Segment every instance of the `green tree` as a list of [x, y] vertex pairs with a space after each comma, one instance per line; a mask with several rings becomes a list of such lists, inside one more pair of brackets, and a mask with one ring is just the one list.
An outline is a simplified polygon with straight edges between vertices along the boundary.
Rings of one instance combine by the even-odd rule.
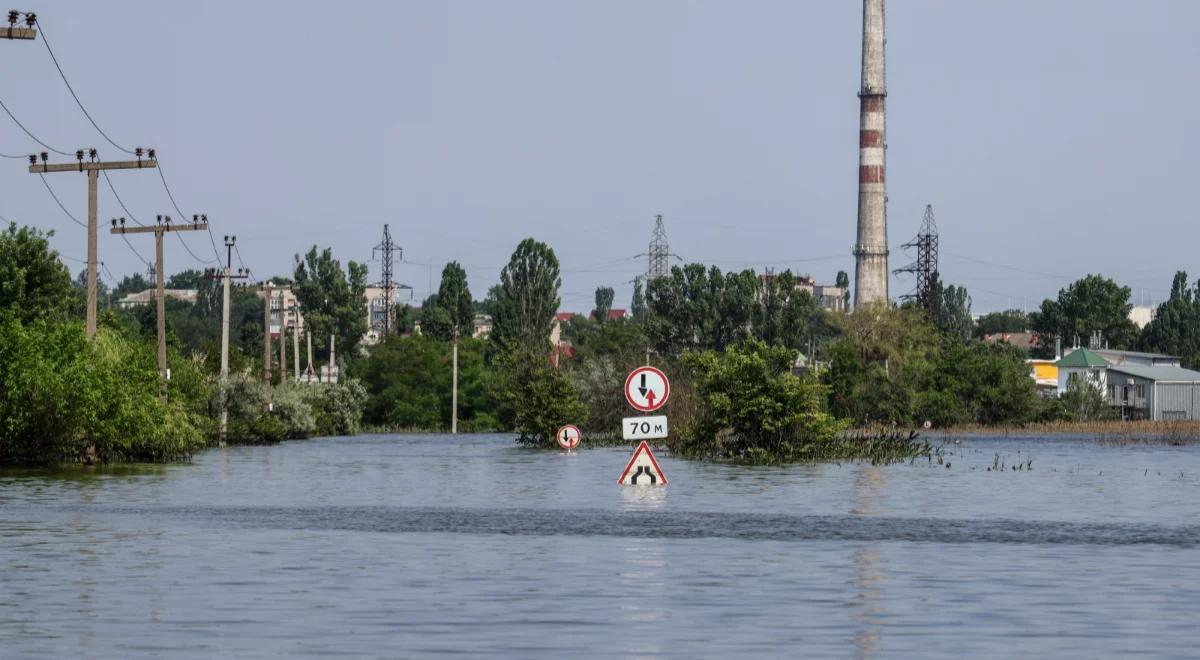
[[19, 227], [13, 222], [0, 234], [0, 313], [7, 312], [26, 322], [38, 318], [64, 318], [73, 305], [72, 285], [69, 270], [59, 261], [57, 253], [49, 248], [48, 239], [54, 232], [44, 233], [29, 227]]
[[817, 302], [807, 290], [799, 288], [799, 281], [789, 270], [781, 274], [765, 277], [761, 285], [761, 290], [757, 295], [758, 300], [753, 326], [755, 336], [770, 345], [807, 350], [810, 338], [815, 337], [814, 326], [823, 312]]
[[682, 361], [694, 379], [696, 390], [701, 400], [702, 417], [693, 432], [696, 446], [689, 449], [720, 456], [759, 461], [801, 459], [815, 444], [828, 443], [846, 426], [825, 412], [825, 388], [815, 381], [792, 374], [793, 351], [782, 347], [770, 347], [760, 341], [751, 339], [720, 351], [688, 352]]
[[1007, 344], [995, 343], [980, 343], [964, 344], [956, 337], [948, 335], [933, 369], [928, 372], [917, 399], [915, 422], [930, 421], [939, 426], [968, 422], [982, 424], [1023, 423], [1033, 418], [1038, 406], [1038, 399], [1034, 382], [1030, 377], [1023, 351]]
[[1200, 282], [1194, 287], [1188, 287], [1186, 272], [1180, 271], [1175, 274], [1169, 299], [1158, 306], [1155, 318], [1142, 330], [1136, 346], [1141, 350], [1180, 356], [1185, 367], [1194, 368], [1200, 366], [1200, 294]]
[[553, 368], [545, 352], [528, 345], [522, 345], [502, 357], [501, 368], [503, 375], [499, 396], [514, 429], [518, 432], [522, 443], [547, 447], [555, 447], [554, 437], [558, 428], [566, 424], [587, 425], [587, 409], [580, 399], [580, 394], [565, 371]]
[[688, 349], [722, 349], [748, 335], [757, 308], [761, 286], [758, 277], [750, 270], [726, 274], [716, 267], [707, 268], [701, 264], [687, 264], [682, 267], [673, 267], [669, 275], [651, 280], [647, 283], [646, 300], [649, 311], [648, 330], [659, 351], [667, 355], [677, 355]]
[[841, 334], [829, 349], [830, 369], [821, 376], [830, 389], [830, 410], [836, 416], [851, 419], [860, 424], [877, 423], [910, 423], [913, 418], [917, 394], [939, 356], [940, 342], [937, 332], [924, 310], [914, 307], [893, 309], [884, 304], [862, 305], [851, 313], [834, 317]]
[[850, 305], [850, 282], [848, 274], [844, 271], [839, 270], [836, 276], [835, 285], [844, 289], [843, 298], [844, 308], [849, 309]]
[[[112, 293], [114, 300], [119, 300], [131, 294], [139, 293], [148, 289], [152, 288], [156, 285], [149, 281], [140, 273], [124, 276], [120, 282], [113, 288]], [[86, 286], [86, 279], [83, 279], [83, 286]]]
[[1006, 333], [1019, 333], [1028, 332], [1030, 320], [1028, 314], [1022, 310], [1011, 309], [1006, 311], [991, 312], [980, 317], [975, 326], [975, 336], [981, 338], [986, 335]]
[[401, 304], [392, 307], [393, 317], [393, 321], [392, 325], [395, 330], [395, 334], [401, 335], [411, 333], [414, 327], [414, 313], [412, 307], [408, 304]]
[[195, 269], [188, 269], [171, 275], [166, 281], [165, 288], [172, 289], [200, 289], [202, 286], [211, 281], [205, 273]]
[[970, 339], [973, 333], [974, 325], [970, 310], [971, 300], [965, 288], [951, 285], [940, 290], [940, 299], [934, 319], [938, 330], [944, 334], [964, 342]]
[[[451, 411], [451, 348], [448, 343], [422, 335], [404, 336], [392, 335], [372, 348], [359, 373], [367, 396], [363, 417], [368, 423], [402, 429], [443, 430], [448, 429]], [[492, 431], [501, 428], [498, 418], [499, 405], [494, 398], [496, 370], [486, 368], [484, 363], [485, 341], [467, 338], [461, 341], [459, 353], [459, 411], [460, 429], [467, 431]]]
[[612, 287], [598, 287], [595, 291], [595, 299], [594, 318], [599, 323], [603, 323], [608, 320], [608, 316], [613, 304], [615, 293]]
[[313, 334], [314, 346], [328, 356], [328, 338], [332, 335], [336, 336], [336, 350], [345, 355], [354, 355], [360, 342], [368, 327], [365, 293], [367, 270], [365, 265], [349, 260], [346, 271], [342, 269], [340, 262], [333, 258], [331, 249], [327, 248], [320, 252], [314, 245], [304, 258], [295, 255], [293, 292], [298, 300], [307, 327]]
[[647, 311], [642, 278], [639, 277], [634, 279], [634, 285], [630, 308], [631, 316], [636, 320], [640, 321], [644, 320]]
[[522, 241], [501, 273], [501, 283], [495, 303], [493, 338], [501, 345], [522, 345], [541, 350], [548, 347], [550, 330], [560, 302], [558, 291], [561, 285], [558, 260], [553, 250], [544, 244], [530, 238]]
[[1081, 341], [1086, 345], [1094, 333], [1099, 333], [1105, 344], [1114, 349], [1126, 349], [1132, 347], [1137, 337], [1137, 328], [1128, 318], [1130, 307], [1130, 288], [1120, 286], [1111, 280], [1098, 275], [1089, 275], [1060, 290], [1056, 300], [1044, 300], [1039, 311], [1031, 316], [1032, 329], [1039, 335], [1039, 345], [1042, 353], [1052, 352], [1056, 338], [1061, 338], [1065, 347]]
[[183, 383], [171, 383], [170, 404], [158, 400], [159, 376], [154, 365], [154, 352], [151, 345], [103, 326], [91, 342], [86, 339], [82, 324], [36, 320], [25, 326], [12, 315], [0, 319], [0, 437], [0, 464], [31, 463], [138, 461], [163, 461], [180, 459], [205, 446], [199, 419], [188, 408], [188, 397], [178, 396], [181, 385], [198, 380], [188, 375], [188, 363], [172, 358], [172, 366]]
[[449, 340], [455, 336], [456, 332], [460, 336], [470, 337], [473, 333], [474, 305], [467, 282], [465, 270], [456, 262], [450, 262], [443, 269], [441, 282], [436, 297], [432, 297], [427, 309], [423, 306], [422, 332], [438, 339]]
[[1082, 378], [1071, 378], [1065, 391], [1058, 401], [1062, 416], [1069, 421], [1101, 421], [1115, 419], [1117, 414], [1113, 407], [1108, 404], [1103, 393], [1099, 387]]

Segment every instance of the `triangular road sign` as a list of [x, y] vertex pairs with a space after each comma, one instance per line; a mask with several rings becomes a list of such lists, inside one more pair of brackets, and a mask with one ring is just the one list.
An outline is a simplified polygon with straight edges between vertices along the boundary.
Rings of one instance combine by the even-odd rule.
[[653, 455], [647, 442], [642, 441], [636, 449], [617, 482], [622, 485], [666, 485], [668, 481]]

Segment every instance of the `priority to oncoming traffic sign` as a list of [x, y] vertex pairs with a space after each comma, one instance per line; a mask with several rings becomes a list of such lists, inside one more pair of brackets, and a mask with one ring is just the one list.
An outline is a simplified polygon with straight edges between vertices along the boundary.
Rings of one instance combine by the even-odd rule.
[[623, 438], [627, 440], [639, 440], [663, 438], [668, 437], [668, 421], [666, 415], [662, 416], [649, 416], [624, 418], [622, 422]]
[[633, 370], [627, 378], [624, 389], [626, 399], [630, 406], [641, 412], [652, 412], [661, 408], [669, 398], [670, 390], [670, 384], [665, 374], [659, 369], [649, 366], [643, 366]]
[[581, 433], [578, 427], [571, 425], [566, 425], [557, 430], [556, 436], [556, 440], [560, 447], [568, 451], [577, 448], [581, 441]]

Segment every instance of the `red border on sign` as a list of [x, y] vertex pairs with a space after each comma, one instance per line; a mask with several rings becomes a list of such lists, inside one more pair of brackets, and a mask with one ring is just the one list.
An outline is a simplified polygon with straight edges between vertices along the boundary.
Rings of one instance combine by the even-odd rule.
[[[642, 366], [632, 371], [625, 382], [624, 393], [628, 404], [636, 410], [643, 412], [652, 412], [658, 410], [663, 407], [669, 398], [670, 394], [670, 385], [669, 380], [663, 371], [651, 366]], [[656, 401], [654, 407], [643, 406], [635, 403], [631, 395], [631, 391], [630, 386], [636, 376], [643, 372], [650, 372], [655, 373], [662, 379], [666, 390], [661, 399]]]
[[[577, 447], [581, 444], [582, 438], [582, 434], [580, 430], [577, 426], [568, 424], [560, 427], [556, 433], [556, 441], [562, 449], [568, 450], [568, 451]], [[561, 438], [564, 431], [569, 429], [573, 429], [580, 440], [573, 446], [567, 446], [563, 445]]]
[[622, 473], [618, 480], [618, 484], [625, 485], [625, 480], [629, 473], [632, 469], [639, 454], [644, 450], [655, 470], [661, 478], [661, 483], [658, 485], [666, 485], [668, 482], [664, 472], [657, 462], [647, 442], [641, 441]]

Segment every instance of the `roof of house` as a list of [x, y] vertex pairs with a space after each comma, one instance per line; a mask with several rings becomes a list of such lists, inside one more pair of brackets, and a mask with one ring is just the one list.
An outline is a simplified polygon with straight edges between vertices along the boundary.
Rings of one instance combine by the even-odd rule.
[[1109, 366], [1109, 362], [1089, 349], [1081, 348], [1074, 351], [1062, 358], [1057, 363], [1057, 367], [1102, 367]]
[[[609, 309], [607, 313], [607, 319], [610, 320], [625, 318], [626, 314], [626, 310], [622, 309]], [[596, 309], [591, 311], [589, 318], [594, 320], [596, 317]]]
[[1172, 366], [1158, 366], [1123, 365], [1109, 367], [1109, 371], [1130, 375], [1136, 377], [1154, 381], [1165, 382], [1173, 381], [1200, 382], [1200, 371], [1196, 371]]
[[1032, 333], [1023, 333], [1013, 332], [1011, 333], [1001, 333], [987, 334], [983, 336], [983, 341], [990, 343], [1006, 343], [1021, 348], [1031, 348], [1036, 342], [1036, 335]]
[[1132, 351], [1122, 350], [1097, 349], [1094, 352], [1102, 356], [1112, 356], [1118, 358], [1123, 358], [1127, 357], [1147, 359], [1154, 359], [1179, 360], [1179, 357], [1158, 353]]
[[555, 320], [562, 322], [566, 322], [570, 321], [573, 317], [575, 313], [567, 312], [558, 312], [555, 316]]

